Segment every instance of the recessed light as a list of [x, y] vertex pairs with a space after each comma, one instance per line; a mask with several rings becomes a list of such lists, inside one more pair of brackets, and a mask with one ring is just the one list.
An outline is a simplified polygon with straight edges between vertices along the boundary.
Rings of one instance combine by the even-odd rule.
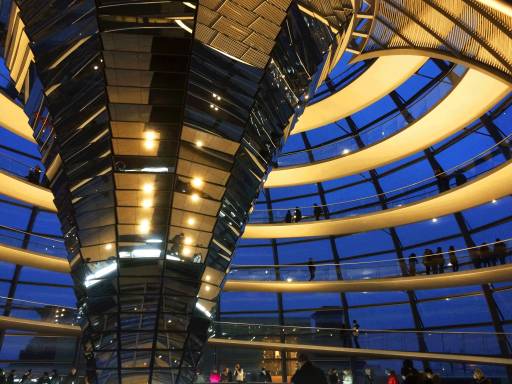
[[142, 207], [147, 209], [148, 208], [152, 207], [153, 205], [153, 201], [150, 199], [144, 199], [142, 202]]
[[189, 218], [188, 217], [187, 224], [191, 226], [195, 225], [196, 221], [194, 218]]
[[200, 199], [199, 195], [196, 193], [194, 193], [190, 196], [192, 201], [194, 202], [198, 202]]
[[195, 144], [196, 144], [197, 147], [201, 148], [204, 144], [201, 140], [197, 140]]
[[195, 188], [199, 188], [203, 186], [204, 184], [203, 180], [200, 178], [196, 177], [191, 180], [191, 185]]
[[154, 185], [151, 183], [145, 183], [142, 188], [144, 192], [148, 193], [153, 191], [154, 189]]

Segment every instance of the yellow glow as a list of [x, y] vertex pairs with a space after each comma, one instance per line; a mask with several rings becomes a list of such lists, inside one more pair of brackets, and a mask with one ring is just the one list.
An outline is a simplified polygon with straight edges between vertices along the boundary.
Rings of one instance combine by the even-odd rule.
[[154, 189], [154, 185], [151, 183], [145, 183], [142, 188], [144, 192], [148, 193], [153, 191]]
[[114, 247], [113, 246], [110, 242], [109, 244], [106, 244], [105, 247], [106, 250], [110, 250]]
[[142, 202], [142, 207], [145, 208], [149, 208], [153, 206], [153, 200], [151, 199], [144, 199]]
[[211, 287], [210, 289], [210, 286], [205, 286], [205, 290], [207, 291], [210, 291]]
[[150, 228], [150, 221], [147, 219], [143, 219], [139, 224], [139, 232], [144, 234], [149, 232]]
[[187, 220], [187, 224], [191, 226], [195, 225], [196, 221], [194, 218], [190, 218]]
[[203, 180], [200, 178], [196, 177], [191, 180], [191, 185], [195, 188], [201, 188], [204, 184]]
[[185, 237], [184, 242], [187, 245], [191, 245], [193, 241], [194, 240], [190, 237]]
[[200, 148], [204, 145], [203, 141], [199, 140], [196, 141], [196, 146]]
[[192, 252], [192, 249], [189, 247], [184, 247], [183, 250], [183, 252], [182, 252], [184, 256], [190, 256]]
[[149, 150], [154, 148], [155, 146], [155, 141], [153, 140], [145, 140], [144, 143], [144, 147]]
[[211, 279], [210, 275], [206, 275], [205, 278], [205, 280], [209, 282]]
[[191, 195], [191, 200], [194, 202], [198, 202], [200, 199], [199, 195], [195, 193]]
[[155, 131], [147, 131], [143, 133], [146, 140], [155, 140], [157, 136]]

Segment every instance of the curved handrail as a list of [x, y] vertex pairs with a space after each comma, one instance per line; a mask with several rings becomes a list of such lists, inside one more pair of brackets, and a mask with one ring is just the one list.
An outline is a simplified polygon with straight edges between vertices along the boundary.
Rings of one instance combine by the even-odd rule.
[[[405, 260], [400, 260], [396, 258], [389, 258], [391, 259], [373, 260], [353, 262], [327, 263], [315, 263], [314, 266], [319, 268], [324, 267], [338, 267], [361, 266], [371, 266], [377, 264], [388, 263], [392, 262], [397, 263], [405, 262]], [[310, 263], [295, 263], [293, 264], [249, 264], [245, 265], [233, 264], [230, 267], [230, 271], [234, 269], [253, 269], [278, 268], [309, 267]], [[452, 251], [459, 255], [461, 252], [469, 252], [480, 249], [481, 245], [474, 245], [476, 246], [455, 249]], [[512, 243], [512, 237], [486, 243], [489, 246], [493, 246], [498, 243]], [[438, 256], [447, 254], [450, 250], [438, 253], [439, 252], [434, 252], [429, 256]], [[425, 255], [418, 255], [413, 258], [417, 261], [422, 261]]]
[[[476, 172], [477, 167], [481, 167], [495, 162], [495, 157], [490, 155], [505, 144], [509, 144], [512, 134], [509, 134], [497, 143], [461, 163], [436, 174], [418, 181], [403, 186], [379, 193], [343, 201], [317, 205], [317, 208], [313, 205], [302, 206], [298, 207], [278, 207], [269, 209], [253, 209], [251, 213], [249, 221], [252, 223], [271, 222], [282, 222], [286, 220], [287, 211], [294, 212], [296, 208], [301, 209], [302, 220], [316, 220], [315, 210], [319, 208], [322, 212], [320, 217], [326, 218], [328, 212], [330, 217], [340, 217], [336, 214], [346, 212], [352, 215], [358, 207], [365, 207], [365, 202], [371, 206], [377, 206], [381, 207], [381, 203], [379, 199], [384, 198], [388, 207], [389, 208], [403, 205], [412, 201], [429, 196], [438, 191], [438, 185], [440, 181], [445, 183], [448, 190], [450, 186], [450, 178], [456, 178], [463, 174], [466, 182], [492, 169], [484, 166], [480, 171]], [[433, 186], [436, 188], [422, 193], [410, 194], [406, 192], [420, 191]], [[469, 177], [464, 176], [464, 169], [471, 168], [474, 173]], [[389, 194], [392, 194], [396, 196], [405, 195], [399, 199], [390, 199]], [[362, 203], [362, 205], [354, 207], [349, 205], [355, 203]], [[495, 163], [494, 167], [498, 166], [502, 163]]]
[[[322, 161], [335, 157], [342, 156], [359, 149], [356, 143], [351, 141], [359, 136], [368, 146], [378, 141], [385, 140], [386, 137], [402, 129], [405, 129], [410, 123], [403, 115], [402, 111], [396, 110], [395, 112], [383, 119], [357, 133], [349, 135], [333, 141], [315, 146], [311, 148], [281, 153], [278, 158], [278, 167], [282, 167], [308, 164], [317, 161]], [[462, 76], [466, 68], [461, 66], [456, 66], [447, 71], [441, 79], [426, 90], [426, 91], [407, 106], [407, 110], [410, 115], [415, 117], [415, 121], [423, 117], [433, 107], [443, 99], [457, 84], [445, 81], [450, 74], [459, 72], [459, 80]], [[313, 161], [308, 160], [309, 156], [315, 156]], [[433, 100], [429, 100], [432, 96]]]

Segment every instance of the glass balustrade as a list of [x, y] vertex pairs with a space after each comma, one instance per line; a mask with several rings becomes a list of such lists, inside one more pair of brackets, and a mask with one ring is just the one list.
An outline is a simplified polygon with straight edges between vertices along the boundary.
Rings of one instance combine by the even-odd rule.
[[[6, 245], [8, 246], [26, 249], [30, 251], [37, 252], [53, 256], [66, 257], [67, 253], [65, 246], [62, 240], [54, 238], [48, 236], [40, 235], [5, 226], [0, 225], [0, 244]], [[28, 240], [24, 240], [27, 236]]]
[[250, 223], [274, 223], [321, 220], [327, 218], [332, 219], [370, 213], [384, 209], [396, 208], [437, 195], [440, 191], [445, 192], [475, 179], [494, 169], [507, 161], [505, 157], [499, 156], [500, 152], [499, 146], [510, 147], [510, 134], [498, 144], [493, 146], [474, 157], [457, 166], [431, 177], [407, 185], [402, 187], [387, 191], [382, 194], [377, 194], [349, 200], [331, 203], [317, 207], [313, 206], [299, 207], [301, 218], [297, 218], [296, 207], [277, 207], [271, 210], [254, 209], [250, 216]]
[[41, 321], [56, 324], [77, 325], [80, 320], [80, 316], [75, 308], [27, 300], [15, 299], [9, 298], [4, 296], [0, 296], [0, 308], [3, 310], [10, 307], [10, 312], [9, 316], [13, 318], [30, 320]]
[[266, 342], [338, 347], [373, 349], [380, 349], [394, 351], [420, 352], [420, 343], [426, 343], [427, 351], [432, 353], [492, 356], [497, 354], [497, 342], [502, 341], [507, 341], [507, 337], [512, 335], [508, 333], [443, 331], [412, 331], [360, 329], [359, 336], [355, 337], [352, 329], [303, 327], [223, 322], [214, 322], [210, 329], [210, 336], [221, 339], [243, 340], [249, 342]]
[[356, 135], [351, 135], [335, 141], [309, 149], [281, 154], [278, 159], [278, 166], [283, 167], [308, 164], [312, 162], [325, 160], [337, 157], [348, 155], [352, 152], [360, 150], [356, 137], [367, 145], [371, 145], [386, 138], [399, 131], [411, 125], [410, 119], [417, 120], [425, 115], [447, 96], [457, 84], [448, 80], [448, 74], [453, 72], [462, 77], [466, 69], [461, 66], [457, 66], [449, 72], [434, 86], [428, 90], [416, 100], [407, 107], [408, 116], [399, 111], [371, 125]]
[[[483, 260], [479, 252], [479, 247], [455, 250], [455, 257], [450, 257], [448, 251], [441, 253], [434, 253], [429, 256], [418, 255], [414, 258], [361, 262], [349, 262], [338, 264], [320, 264], [281, 265], [277, 266], [271, 265], [250, 265], [246, 266], [240, 265], [232, 265], [228, 273], [228, 280], [271, 281], [284, 281], [288, 282], [313, 280], [320, 281], [355, 280], [399, 277], [415, 275], [426, 275], [428, 265], [434, 265], [434, 261], [441, 261], [437, 265], [443, 267], [436, 267], [436, 273], [441, 273], [440, 268], [445, 273], [481, 268], [487, 265], [488, 260], [491, 266], [495, 264], [499, 265], [506, 262], [510, 262], [510, 250], [505, 257], [493, 256], [487, 259]], [[503, 240], [502, 243], [506, 245], [506, 249], [510, 249], [512, 245], [512, 238]], [[489, 243], [491, 252], [494, 243]]]

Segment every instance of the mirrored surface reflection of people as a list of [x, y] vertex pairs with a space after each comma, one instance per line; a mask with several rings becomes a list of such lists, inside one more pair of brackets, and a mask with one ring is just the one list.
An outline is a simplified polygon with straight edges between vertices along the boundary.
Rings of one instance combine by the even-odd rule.
[[453, 245], [452, 244], [449, 248], [448, 253], [449, 257], [449, 261], [451, 265], [452, 269], [453, 272], [457, 272], [459, 269], [459, 265], [455, 249]]
[[316, 267], [312, 258], [309, 258], [308, 264], [308, 268], [310, 277], [309, 276], [309, 281], [311, 281], [315, 279], [316, 269]]
[[30, 369], [28, 369], [22, 376], [20, 380], [20, 383], [23, 384], [27, 384], [31, 383], [32, 375], [32, 370]]
[[1, 368], [0, 369], [0, 384], [5, 384], [6, 382], [6, 375], [5, 371]]
[[74, 368], [71, 368], [68, 374], [64, 379], [63, 384], [78, 384], [77, 369], [73, 367]]
[[507, 247], [504, 241], [501, 241], [500, 238], [496, 238], [494, 247], [493, 251], [495, 259], [503, 266], [506, 262], [507, 251]]
[[291, 380], [291, 384], [328, 384], [325, 374], [321, 369], [312, 364], [312, 363], [307, 355], [301, 352], [297, 357], [298, 368]]

